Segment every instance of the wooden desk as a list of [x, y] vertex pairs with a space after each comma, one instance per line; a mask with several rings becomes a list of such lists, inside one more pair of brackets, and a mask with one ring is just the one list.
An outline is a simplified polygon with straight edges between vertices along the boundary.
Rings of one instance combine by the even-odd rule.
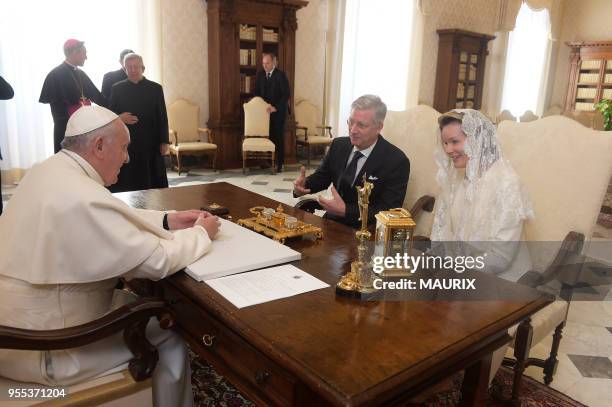
[[[176, 313], [178, 330], [196, 351], [258, 405], [388, 405], [398, 403], [452, 373], [467, 368], [463, 388], [463, 405], [481, 405], [486, 393], [492, 351], [509, 340], [506, 330], [548, 304], [550, 300], [534, 292], [533, 299], [521, 301], [454, 301], [361, 302], [337, 297], [333, 287], [357, 255], [353, 229], [286, 206], [286, 211], [299, 219], [323, 227], [325, 239], [317, 241], [296, 241], [288, 244], [304, 256], [295, 265], [331, 285], [329, 288], [238, 310], [204, 283], [197, 282], [182, 272], [157, 283], [159, 291]], [[201, 185], [118, 194], [116, 195], [134, 207], [156, 209], [191, 209], [215, 202], [228, 206], [234, 219], [250, 216], [247, 208], [258, 205], [276, 207], [278, 202], [226, 183]], [[530, 290], [505, 281], [509, 290]], [[238, 246], [234, 255], [241, 256]]]

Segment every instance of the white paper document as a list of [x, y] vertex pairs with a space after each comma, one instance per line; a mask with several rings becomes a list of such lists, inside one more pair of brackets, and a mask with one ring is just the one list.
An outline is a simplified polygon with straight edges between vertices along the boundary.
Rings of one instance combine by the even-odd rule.
[[240, 308], [284, 298], [319, 289], [329, 287], [329, 285], [292, 265], [283, 265], [215, 279], [207, 280], [206, 283], [225, 298], [238, 308]]
[[273, 266], [301, 259], [301, 253], [253, 231], [221, 218], [221, 229], [212, 243], [211, 250], [195, 262], [186, 268], [187, 274], [198, 281], [204, 281], [209, 279], [221, 277], [265, 267]]

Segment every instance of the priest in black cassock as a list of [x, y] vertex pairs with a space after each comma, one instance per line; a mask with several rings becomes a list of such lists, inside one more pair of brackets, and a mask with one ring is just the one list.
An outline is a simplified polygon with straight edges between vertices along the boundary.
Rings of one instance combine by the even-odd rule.
[[54, 125], [54, 150], [56, 154], [61, 148], [60, 144], [64, 137], [67, 122], [71, 114], [83, 105], [90, 105], [92, 101], [99, 105], [107, 107], [108, 101], [100, 92], [81, 68], [87, 58], [87, 52], [83, 42], [75, 39], [69, 39], [64, 44], [65, 61], [51, 71], [47, 76], [44, 82], [39, 100], [40, 103], [50, 103]]
[[169, 144], [167, 114], [162, 86], [143, 77], [145, 67], [141, 56], [133, 53], [127, 55], [124, 59], [124, 65], [128, 78], [113, 85], [111, 92], [110, 108], [120, 116], [129, 129], [131, 141], [128, 148], [129, 156], [129, 162], [123, 165], [118, 178], [118, 182], [110, 187], [111, 192], [118, 192], [168, 187], [167, 175], [163, 156], [168, 154]]
[[127, 54], [134, 53], [134, 51], [129, 49], [124, 49], [120, 54], [119, 63], [120, 61], [121, 68], [117, 70], [108, 72], [104, 75], [102, 83], [101, 91], [104, 96], [108, 99], [110, 99], [111, 91], [112, 86], [116, 83], [123, 80], [127, 79], [127, 75], [124, 69], [124, 63], [123, 59]]

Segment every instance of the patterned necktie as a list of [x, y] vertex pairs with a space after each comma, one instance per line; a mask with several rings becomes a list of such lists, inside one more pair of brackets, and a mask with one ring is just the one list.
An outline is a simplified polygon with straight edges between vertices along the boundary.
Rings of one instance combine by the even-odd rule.
[[365, 156], [360, 152], [355, 150], [352, 160], [346, 168], [341, 178], [339, 188], [346, 188], [350, 189], [352, 186], [356, 176], [357, 164], [360, 158]]
[[271, 72], [267, 72], [266, 74], [267, 76], [268, 81], [271, 77]]

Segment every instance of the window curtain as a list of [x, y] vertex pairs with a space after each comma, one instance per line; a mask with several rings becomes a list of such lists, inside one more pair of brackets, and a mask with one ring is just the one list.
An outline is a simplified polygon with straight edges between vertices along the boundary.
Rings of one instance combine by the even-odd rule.
[[38, 102], [43, 82], [48, 72], [64, 60], [62, 45], [67, 38], [75, 38], [85, 42], [88, 56], [83, 69], [99, 89], [105, 72], [120, 68], [118, 60], [120, 51], [126, 48], [131, 48], [143, 56], [146, 69], [145, 76], [159, 83], [161, 79], [161, 15], [160, 0], [119, 0], [93, 1], [61, 0], [47, 1], [22, 0], [2, 2], [0, 8], [0, 73], [15, 89], [15, 97], [9, 101], [0, 102], [0, 143], [3, 159], [0, 163], [3, 183], [17, 182], [28, 168], [53, 154], [53, 124], [49, 105]]
[[519, 116], [530, 110], [538, 115], [542, 115], [546, 86], [546, 73], [548, 69], [551, 45], [550, 36], [551, 29], [549, 11], [545, 8], [538, 11], [532, 10], [527, 3], [523, 3], [518, 13], [515, 26], [509, 35], [501, 108], [509, 110], [515, 116]]
[[[415, 17], [417, 13], [417, 2], [413, 0], [385, 0], [383, 7], [378, 0], [347, 0], [345, 5], [336, 16], [343, 16], [341, 42], [341, 63], [336, 68], [336, 79], [341, 85], [336, 91], [336, 99], [329, 102], [329, 112], [339, 135], [347, 135], [346, 120], [349, 114], [352, 101], [364, 94], [376, 94], [386, 103], [389, 110], [405, 110], [407, 106], [416, 104], [418, 89], [414, 90], [412, 86], [418, 87], [418, 81], [412, 81], [416, 70], [412, 51], [415, 38], [413, 34]], [[330, 88], [330, 94], [334, 96], [334, 90]]]

